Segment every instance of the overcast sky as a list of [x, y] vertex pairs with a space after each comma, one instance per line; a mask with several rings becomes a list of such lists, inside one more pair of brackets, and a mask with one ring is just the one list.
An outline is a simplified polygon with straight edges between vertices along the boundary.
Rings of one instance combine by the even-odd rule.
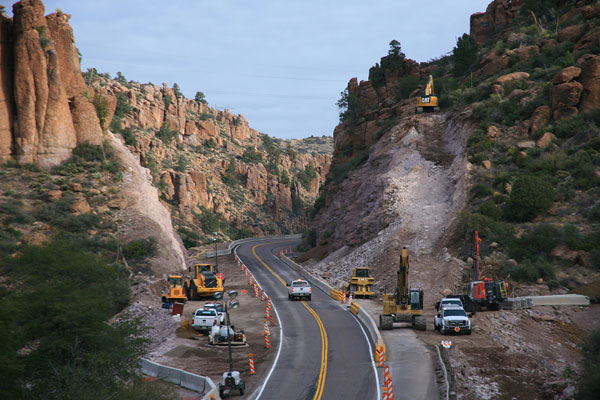
[[[193, 98], [197, 91], [204, 92], [209, 105], [218, 109], [230, 108], [233, 113], [245, 115], [252, 128], [279, 138], [298, 138], [310, 136], [331, 135], [338, 122], [338, 110], [335, 104], [351, 77], [367, 80], [369, 68], [386, 55], [392, 39], [399, 40], [407, 57], [424, 62], [451, 51], [458, 36], [469, 32], [469, 17], [473, 12], [484, 11], [490, 0], [322, 0], [283, 1], [185, 0], [158, 1], [152, 0], [45, 0], [46, 13], [52, 13], [58, 8], [72, 16], [70, 22], [74, 31], [76, 44], [83, 56], [82, 70], [92, 67], [114, 76], [118, 70], [128, 79], [144, 83], [177, 83], [186, 97]], [[12, 1], [0, 0], [0, 4], [7, 5], [7, 13], [12, 16]]]

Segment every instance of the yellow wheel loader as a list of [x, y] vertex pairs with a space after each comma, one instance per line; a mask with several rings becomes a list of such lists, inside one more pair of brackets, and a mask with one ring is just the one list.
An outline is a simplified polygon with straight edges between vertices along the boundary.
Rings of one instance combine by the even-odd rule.
[[405, 322], [410, 323], [413, 329], [426, 331], [426, 318], [423, 314], [423, 301], [424, 293], [422, 288], [409, 288], [408, 281], [409, 266], [407, 248], [403, 247], [401, 255], [400, 267], [397, 272], [397, 287], [393, 294], [384, 293], [383, 298], [383, 313], [379, 317], [379, 325], [381, 330], [389, 330], [394, 328], [394, 322]]
[[183, 286], [184, 292], [188, 300], [198, 300], [204, 297], [213, 297], [215, 293], [224, 291], [223, 284], [223, 280], [221, 274], [215, 273], [212, 264], [195, 264], [188, 270], [193, 273], [193, 277], [188, 277]]
[[160, 296], [163, 303], [181, 302], [185, 303], [187, 299], [184, 293], [183, 286], [183, 275], [169, 275], [167, 279], [168, 289], [168, 293], [164, 293]]
[[350, 283], [344, 283], [344, 290], [348, 296], [350, 293], [355, 297], [361, 296], [364, 297], [370, 297], [376, 294], [372, 291], [372, 287], [374, 283], [374, 278], [370, 276], [370, 268], [366, 267], [360, 267], [355, 269], [354, 267]]
[[438, 97], [434, 93], [434, 89], [433, 78], [430, 74], [425, 90], [425, 96], [418, 96], [417, 99], [415, 113], [417, 114], [425, 112], [436, 112], [440, 110], [438, 103]]

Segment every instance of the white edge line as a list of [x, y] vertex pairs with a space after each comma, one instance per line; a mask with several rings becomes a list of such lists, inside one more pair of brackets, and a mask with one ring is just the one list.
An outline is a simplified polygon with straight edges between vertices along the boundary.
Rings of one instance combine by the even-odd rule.
[[[276, 366], [281, 352], [283, 339], [283, 327], [279, 315], [275, 306], [273, 302], [271, 302], [272, 306], [277, 318], [279, 326], [279, 344], [277, 353], [272, 366], [261, 386], [258, 394], [256, 395], [255, 400], [258, 400], [262, 394]], [[237, 245], [233, 253], [237, 256]], [[255, 397], [253, 396], [256, 391], [249, 397], [251, 398]]]
[[369, 353], [374, 374], [376, 382], [377, 391], [377, 395], [376, 399], [380, 399], [381, 397], [379, 379], [377, 367], [375, 363], [375, 361], [373, 357], [373, 348], [368, 336], [367, 335], [361, 323], [356, 316], [352, 315], [359, 326], [369, 346]]

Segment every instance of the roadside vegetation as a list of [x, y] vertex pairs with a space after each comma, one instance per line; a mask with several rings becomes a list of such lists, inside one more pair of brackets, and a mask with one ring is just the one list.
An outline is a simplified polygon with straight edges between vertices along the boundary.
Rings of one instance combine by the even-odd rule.
[[[52, 170], [52, 175], [32, 165], [5, 163], [0, 173], [0, 274], [3, 278], [0, 287], [0, 325], [4, 340], [0, 348], [0, 399], [108, 399], [117, 397], [127, 399], [172, 399], [177, 397], [170, 386], [157, 382], [142, 382], [137, 371], [139, 357], [144, 355], [148, 344], [142, 324], [121, 314], [130, 301], [130, 273], [123, 260], [123, 253], [132, 267], [152, 256], [156, 246], [152, 239], [121, 243], [114, 238], [115, 222], [109, 215], [92, 211], [107, 201], [111, 193], [97, 190], [99, 181], [110, 187], [119, 182], [119, 166], [106, 146], [81, 145], [74, 150], [71, 158]], [[85, 202], [91, 209], [75, 207]]]

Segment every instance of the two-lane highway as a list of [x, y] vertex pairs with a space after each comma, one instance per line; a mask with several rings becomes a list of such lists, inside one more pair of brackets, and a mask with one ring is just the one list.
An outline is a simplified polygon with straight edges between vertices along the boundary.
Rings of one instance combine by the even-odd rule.
[[370, 344], [364, 331], [352, 314], [313, 285], [312, 302], [288, 300], [286, 283], [299, 278], [296, 272], [280, 261], [278, 257], [280, 249], [292, 247], [298, 243], [289, 240], [280, 240], [258, 241], [241, 245], [237, 250], [238, 255], [258, 280], [274, 304], [282, 329], [281, 349], [274, 348], [273, 351], [279, 351], [272, 369], [265, 382], [250, 398], [267, 400], [274, 399], [306, 400], [335, 399], [378, 399], [377, 377]]

